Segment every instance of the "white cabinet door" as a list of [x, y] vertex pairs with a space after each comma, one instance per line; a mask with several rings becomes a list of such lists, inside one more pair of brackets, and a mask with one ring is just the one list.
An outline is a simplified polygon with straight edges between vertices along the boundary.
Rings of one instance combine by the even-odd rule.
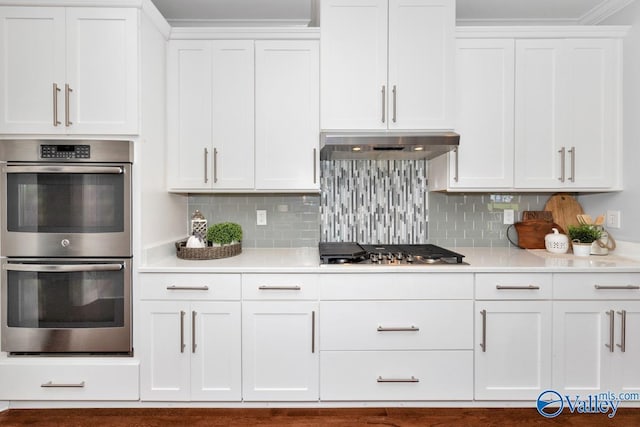
[[616, 313], [616, 336], [615, 341], [616, 345], [615, 352], [612, 362], [615, 368], [615, 375], [614, 382], [618, 391], [623, 392], [640, 392], [640, 367], [637, 362], [640, 356], [640, 302], [628, 302], [620, 302], [615, 305]]
[[189, 400], [190, 392], [190, 352], [186, 347], [186, 339], [189, 335], [190, 329], [190, 324], [186, 318], [189, 304], [184, 302], [156, 301], [143, 301], [141, 305], [140, 336], [143, 340], [140, 344], [141, 372], [141, 400], [172, 401], [180, 401]]
[[137, 9], [91, 8], [67, 8], [66, 19], [67, 32], [66, 37], [66, 81], [71, 91], [68, 95], [66, 108], [69, 112], [68, 132], [76, 134], [92, 133], [103, 134], [136, 134], [138, 130], [138, 13]]
[[192, 302], [190, 314], [191, 318], [191, 335], [189, 339], [189, 351], [191, 355], [191, 390], [190, 401], [210, 401], [214, 400], [235, 401], [241, 400], [241, 338], [240, 315], [240, 302]]
[[454, 62], [455, 38], [455, 2], [448, 0], [389, 0], [388, 61], [388, 128], [393, 129], [453, 129], [454, 103], [454, 79], [455, 75]]
[[319, 46], [318, 41], [255, 41], [256, 69], [256, 135], [255, 139], [256, 167], [256, 189], [265, 190], [306, 190], [317, 191], [319, 187], [318, 170], [319, 166], [318, 148], [319, 138]]
[[0, 95], [2, 100], [0, 110], [0, 133], [91, 134], [136, 134], [138, 130], [138, 9], [103, 8], [19, 7], [0, 9], [0, 29], [4, 37], [0, 53]]
[[213, 143], [212, 174], [211, 180], [213, 189], [253, 189], [254, 183], [254, 42], [250, 40], [220, 40], [212, 42], [211, 96], [212, 116], [212, 132], [211, 139]]
[[475, 399], [480, 400], [535, 400], [541, 392], [551, 386], [551, 344], [552, 338], [551, 301], [483, 301], [476, 303], [476, 341], [479, 345], [475, 348]]
[[321, 26], [321, 79], [322, 99], [321, 125], [322, 129], [387, 129], [387, 44], [388, 0], [323, 0], [320, 5]]
[[556, 188], [563, 185], [559, 178], [568, 179], [565, 160], [567, 135], [566, 130], [566, 108], [563, 104], [566, 100], [564, 64], [563, 40], [516, 40], [515, 122], [515, 187], [520, 188]]
[[507, 39], [460, 39], [457, 43], [456, 66], [457, 97], [456, 101], [457, 117], [456, 129], [461, 136], [460, 146], [455, 153], [449, 154], [449, 185], [453, 188], [512, 188], [514, 184], [514, 92], [515, 62], [514, 41]]
[[[55, 91], [54, 84], [64, 91], [65, 75], [65, 8], [43, 7], [36, 8], [2, 7], [0, 11], [0, 32], [2, 39], [0, 46], [0, 133], [64, 133], [63, 116], [64, 101], [62, 92]], [[55, 115], [57, 109], [58, 121]]]
[[316, 326], [318, 319], [318, 304], [314, 302], [243, 302], [242, 340], [243, 354], [242, 364], [243, 380], [243, 396], [245, 401], [316, 401], [319, 397], [319, 364]]
[[168, 185], [170, 189], [205, 189], [211, 187], [212, 175], [211, 170], [212, 147], [211, 138], [212, 116], [211, 78], [212, 66], [211, 44], [207, 41], [187, 41], [179, 40], [170, 42], [168, 50], [168, 124], [167, 128], [168, 140]]

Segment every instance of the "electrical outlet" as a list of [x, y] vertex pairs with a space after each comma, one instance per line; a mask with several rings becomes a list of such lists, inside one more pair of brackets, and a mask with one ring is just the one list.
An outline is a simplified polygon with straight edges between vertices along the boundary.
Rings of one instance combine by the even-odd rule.
[[514, 222], [514, 210], [512, 209], [505, 209], [503, 212], [503, 224], [508, 225], [513, 224]]
[[256, 215], [257, 220], [256, 224], [259, 225], [267, 225], [267, 211], [265, 210], [258, 210], [256, 211], [257, 217]]
[[607, 211], [606, 218], [606, 224], [608, 228], [614, 228], [618, 229], [621, 228], [621, 212], [616, 210], [610, 210], [612, 211]]

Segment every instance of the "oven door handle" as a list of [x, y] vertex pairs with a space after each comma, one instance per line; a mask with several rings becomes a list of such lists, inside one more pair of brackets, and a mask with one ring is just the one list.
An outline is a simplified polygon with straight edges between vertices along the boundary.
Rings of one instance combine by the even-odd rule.
[[76, 173], [81, 174], [124, 174], [124, 168], [117, 166], [55, 166], [49, 165], [37, 166], [33, 166], [7, 166], [6, 169], [7, 173], [35, 173], [72, 174]]
[[84, 272], [107, 271], [119, 271], [124, 268], [124, 264], [17, 264], [6, 264], [3, 266], [5, 270], [13, 271], [32, 272]]

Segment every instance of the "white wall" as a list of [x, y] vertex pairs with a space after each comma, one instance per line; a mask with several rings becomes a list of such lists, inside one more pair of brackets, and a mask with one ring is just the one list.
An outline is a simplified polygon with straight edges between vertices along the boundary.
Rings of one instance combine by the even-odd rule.
[[187, 196], [169, 194], [166, 189], [166, 40], [144, 13], [142, 16], [142, 41], [141, 52], [142, 62], [141, 97], [142, 115], [140, 147], [137, 151], [141, 165], [137, 170], [140, 175], [137, 180], [140, 190], [139, 218], [135, 219], [134, 224], [141, 224], [141, 249], [181, 239], [187, 235]]
[[624, 75], [623, 106], [624, 110], [623, 121], [624, 191], [616, 193], [581, 195], [579, 200], [585, 211], [593, 216], [611, 210], [619, 210], [622, 214], [622, 227], [618, 229], [609, 229], [610, 233], [618, 240], [640, 243], [640, 168], [639, 163], [640, 157], [640, 10], [640, 2], [634, 2], [602, 24], [609, 25], [634, 25], [624, 42], [624, 62], [623, 71]]

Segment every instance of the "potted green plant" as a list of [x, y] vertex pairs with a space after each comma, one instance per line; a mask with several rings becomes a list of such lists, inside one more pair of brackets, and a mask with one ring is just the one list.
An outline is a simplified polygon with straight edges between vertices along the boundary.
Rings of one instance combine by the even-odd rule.
[[581, 224], [577, 226], [569, 225], [568, 228], [569, 239], [571, 240], [574, 254], [577, 256], [588, 256], [591, 252], [592, 244], [602, 236], [602, 228], [589, 224]]
[[240, 224], [229, 222], [224, 222], [212, 225], [207, 230], [207, 240], [212, 243], [221, 246], [233, 244], [241, 242], [242, 238], [242, 230]]

